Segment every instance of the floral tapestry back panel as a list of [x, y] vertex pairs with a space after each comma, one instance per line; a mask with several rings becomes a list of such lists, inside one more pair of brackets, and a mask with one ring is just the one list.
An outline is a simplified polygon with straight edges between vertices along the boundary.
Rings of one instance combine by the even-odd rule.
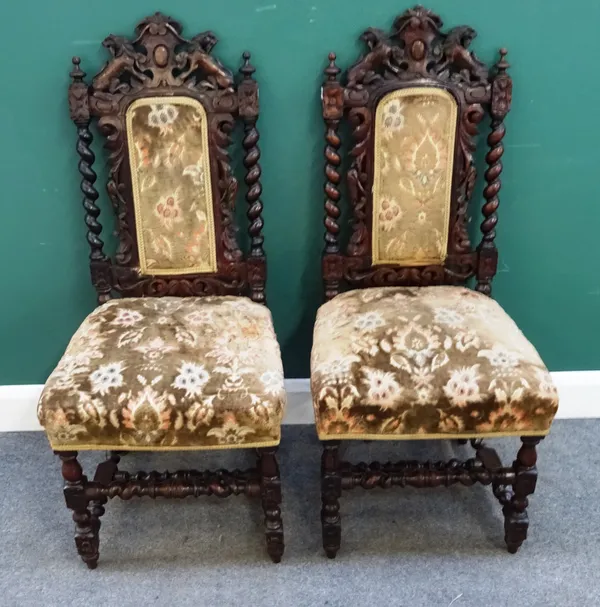
[[199, 102], [187, 97], [156, 97], [137, 100], [128, 108], [126, 120], [140, 266], [142, 274], [172, 274], [209, 273], [217, 271], [206, 112]]
[[457, 114], [457, 105], [451, 94], [444, 90], [433, 88], [410, 88], [390, 92], [378, 103], [375, 125], [375, 152], [373, 197], [372, 264], [397, 264], [405, 266], [415, 266], [444, 263], [447, 249], [454, 149]]

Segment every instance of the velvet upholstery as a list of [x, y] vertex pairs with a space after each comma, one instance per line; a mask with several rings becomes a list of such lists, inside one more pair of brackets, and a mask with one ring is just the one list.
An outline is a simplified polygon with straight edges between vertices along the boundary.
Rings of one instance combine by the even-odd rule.
[[244, 297], [212, 296], [206, 297], [125, 298], [112, 300], [98, 308], [88, 316], [73, 337], [62, 359], [47, 381], [39, 402], [38, 415], [54, 450], [110, 449], [159, 450], [247, 447], [277, 445], [280, 438], [280, 426], [285, 404], [282, 364], [269, 309]]
[[311, 386], [318, 432], [321, 439], [348, 438], [376, 439], [474, 437], [490, 435], [546, 435], [558, 406], [557, 391], [538, 353], [498, 303], [481, 294], [463, 287], [435, 286], [431, 287], [385, 287], [348, 291], [325, 303], [318, 311], [311, 362]]
[[168, 274], [173, 275], [216, 271], [215, 229], [214, 224], [206, 113], [199, 102], [189, 97], [152, 97], [137, 100], [127, 109], [127, 130], [140, 267], [142, 274]]
[[456, 102], [450, 93], [442, 89], [430, 88], [407, 88], [394, 91], [384, 96], [377, 106], [375, 123], [373, 205], [372, 256], [374, 264], [392, 263], [407, 266], [416, 266], [441, 263], [446, 258], [451, 197], [452, 175], [457, 111]]

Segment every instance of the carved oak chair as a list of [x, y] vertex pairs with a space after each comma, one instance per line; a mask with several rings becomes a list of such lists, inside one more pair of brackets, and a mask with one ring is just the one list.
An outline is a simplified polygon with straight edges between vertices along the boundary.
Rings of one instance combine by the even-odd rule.
[[[257, 146], [258, 90], [248, 52], [244, 54], [240, 81], [210, 53], [218, 39], [209, 31], [186, 40], [179, 22], [158, 13], [138, 23], [133, 40], [111, 35], [103, 43], [113, 56], [88, 86], [78, 58], [74, 58], [69, 98], [71, 116], [77, 128], [77, 147], [90, 253], [91, 275], [100, 306], [85, 319], [42, 391], [38, 413], [52, 447], [61, 458], [67, 507], [74, 511], [77, 551], [91, 569], [98, 561], [100, 519], [108, 498], [248, 495], [261, 498], [265, 516], [267, 550], [273, 561], [279, 562], [284, 550], [279, 469], [276, 454], [285, 399], [281, 358], [265, 296], [266, 260], [263, 252], [260, 152]], [[130, 474], [118, 468], [122, 452], [229, 449], [257, 448], [257, 467], [247, 470], [155, 472]], [[96, 118], [110, 155], [107, 190], [116, 214], [118, 247], [113, 259], [105, 253], [99, 217], [90, 120]], [[238, 186], [229, 163], [230, 132], [238, 118], [243, 122], [250, 246], [247, 256], [238, 247], [233, 209]], [[76, 457], [81, 450], [109, 450], [108, 459], [99, 465], [92, 480], [85, 477]]]
[[[480, 483], [492, 485], [493, 493], [503, 506], [507, 550], [516, 552], [526, 537], [528, 496], [536, 485], [536, 445], [548, 432], [558, 406], [556, 390], [540, 357], [502, 308], [491, 299], [491, 283], [498, 262], [495, 241], [505, 118], [510, 108], [512, 85], [503, 48], [492, 73], [468, 48], [476, 33], [463, 25], [443, 34], [441, 18], [419, 5], [396, 18], [391, 34], [369, 28], [362, 36], [368, 51], [347, 71], [342, 85], [332, 52], [322, 90], [322, 109], [326, 125], [325, 246], [322, 262], [326, 302], [318, 311], [311, 361], [311, 384], [318, 434], [322, 442], [322, 539], [327, 556], [334, 558], [340, 546], [341, 530], [339, 500], [342, 490], [394, 486], [430, 487]], [[458, 439], [464, 444], [469, 438], [477, 453], [467, 461], [352, 464], [339, 459], [340, 440]], [[467, 231], [467, 209], [476, 178], [474, 162], [475, 138], [485, 110], [491, 115], [481, 242], [473, 249]], [[353, 227], [345, 254], [340, 250], [340, 124], [347, 119], [353, 139], [347, 176]], [[512, 466], [503, 466], [496, 452], [482, 443], [484, 438], [514, 435], [522, 437], [522, 445]], [[465, 287], [474, 277], [475, 290]], [[347, 284], [352, 290], [340, 293]]]

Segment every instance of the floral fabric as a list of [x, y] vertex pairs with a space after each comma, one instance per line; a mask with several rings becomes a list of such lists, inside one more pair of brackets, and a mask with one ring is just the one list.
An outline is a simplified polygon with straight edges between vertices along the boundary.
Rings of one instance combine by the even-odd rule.
[[38, 415], [54, 450], [108, 449], [124, 447], [128, 450], [152, 450], [220, 448], [277, 445], [280, 438], [280, 425], [285, 403], [281, 357], [268, 309], [243, 297], [129, 298], [110, 300], [87, 317], [72, 339], [62, 359], [46, 383], [39, 402]]
[[374, 264], [392, 263], [408, 266], [442, 263], [446, 256], [449, 225], [453, 160], [457, 110], [454, 98], [445, 90], [432, 88], [409, 88], [391, 92], [379, 102], [376, 114], [373, 204], [372, 258]]
[[141, 272], [145, 274], [183, 274], [216, 271], [216, 255], [206, 116], [204, 109], [198, 101], [186, 97], [137, 99], [127, 111], [127, 130]]
[[543, 435], [548, 432], [558, 406], [557, 392], [540, 357], [512, 320], [494, 300], [463, 287], [435, 286], [422, 288], [402, 287], [373, 288], [346, 292], [323, 305], [318, 312], [311, 361], [311, 386], [318, 432], [321, 439], [348, 438], [429, 438], [455, 436], [469, 437], [495, 434]]

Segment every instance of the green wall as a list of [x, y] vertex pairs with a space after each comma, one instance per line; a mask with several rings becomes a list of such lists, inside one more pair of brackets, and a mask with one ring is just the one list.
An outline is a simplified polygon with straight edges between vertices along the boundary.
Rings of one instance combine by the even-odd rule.
[[[57, 362], [74, 330], [94, 305], [94, 294], [89, 281], [83, 212], [80, 205], [73, 127], [68, 118], [66, 95], [71, 55], [80, 55], [87, 73], [96, 72], [106, 57], [100, 41], [109, 33], [130, 35], [137, 20], [159, 8], [182, 21], [188, 35], [212, 28], [221, 39], [216, 51], [229, 66], [237, 66], [241, 51], [251, 49], [260, 85], [266, 246], [269, 257], [268, 294], [289, 377], [307, 377], [312, 325], [321, 296], [319, 260], [322, 237], [322, 125], [319, 112], [318, 90], [327, 52], [335, 49], [341, 66], [347, 66], [359, 53], [358, 36], [367, 25], [386, 28], [407, 5], [397, 0], [207, 0], [173, 0], [160, 4], [140, 0], [89, 2], [28, 0], [6, 3], [0, 56], [2, 63], [0, 182], [3, 197], [0, 225], [0, 258], [4, 263], [0, 317], [0, 384], [41, 383]], [[498, 47], [508, 46], [514, 81], [514, 104], [508, 120], [499, 227], [500, 273], [495, 282], [495, 295], [538, 348], [552, 370], [600, 369], [596, 337], [600, 332], [600, 242], [596, 237], [600, 220], [598, 173], [600, 127], [593, 122], [593, 108], [600, 107], [600, 79], [595, 77], [598, 62], [597, 25], [600, 20], [600, 4], [589, 0], [570, 11], [563, 0], [506, 0], [502, 3], [478, 0], [429, 0], [429, 7], [440, 12], [447, 27], [467, 23], [480, 33], [473, 47], [486, 62], [492, 60]]]

